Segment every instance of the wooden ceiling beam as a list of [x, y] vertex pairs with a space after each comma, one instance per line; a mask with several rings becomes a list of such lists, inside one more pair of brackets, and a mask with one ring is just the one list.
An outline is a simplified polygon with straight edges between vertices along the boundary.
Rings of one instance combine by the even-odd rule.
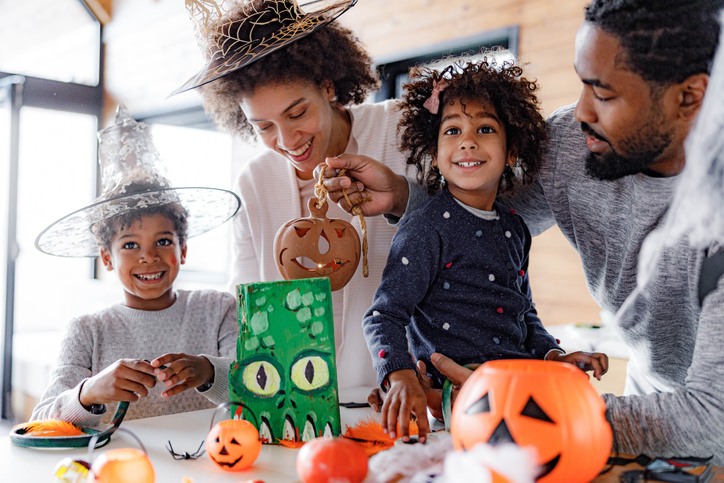
[[93, 13], [100, 23], [103, 25], [109, 24], [112, 19], [112, 0], [83, 0], [83, 1]]

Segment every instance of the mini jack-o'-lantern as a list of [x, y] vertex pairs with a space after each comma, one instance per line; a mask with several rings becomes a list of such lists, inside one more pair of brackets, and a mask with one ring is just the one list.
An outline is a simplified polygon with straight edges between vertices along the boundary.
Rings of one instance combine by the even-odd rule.
[[327, 483], [345, 481], [349, 483], [361, 483], [366, 477], [368, 470], [368, 459], [363, 449], [355, 442], [342, 438], [334, 438], [322, 437], [314, 439], [303, 446], [298, 453], [296, 463], [296, 472], [303, 483]]
[[594, 478], [604, 466], [611, 451], [612, 431], [604, 416], [605, 404], [589, 382], [585, 373], [572, 365], [559, 362], [532, 360], [498, 360], [486, 363], [479, 367], [464, 384], [455, 402], [451, 419], [451, 433], [455, 449], [469, 449], [478, 443], [500, 444], [513, 443], [523, 447], [534, 446], [538, 455], [537, 465], [541, 468], [537, 482], [550, 483], [564, 481], [568, 483], [588, 482]]
[[243, 420], [224, 420], [216, 424], [209, 433], [206, 440], [206, 451], [210, 459], [221, 468], [228, 471], [239, 471], [251, 466], [260, 454], [261, 446], [257, 429], [250, 422]]
[[[326, 218], [328, 207], [326, 199], [319, 209], [316, 198], [310, 198], [308, 205], [311, 217], [292, 219], [278, 230], [274, 242], [275, 261], [280, 274], [287, 280], [321, 277], [329, 277], [332, 291], [339, 290], [347, 284], [356, 271], [360, 258], [360, 239], [354, 227], [344, 220]], [[324, 247], [321, 251], [320, 246]]]
[[99, 456], [93, 463], [91, 467], [91, 482], [102, 483], [155, 483], [155, 473], [152, 465], [145, 452], [134, 448], [122, 448], [107, 451]]

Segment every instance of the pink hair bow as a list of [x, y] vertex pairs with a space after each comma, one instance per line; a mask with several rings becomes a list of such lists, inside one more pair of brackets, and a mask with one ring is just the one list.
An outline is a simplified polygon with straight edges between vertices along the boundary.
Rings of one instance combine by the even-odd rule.
[[433, 81], [433, 89], [430, 97], [424, 102], [423, 107], [428, 110], [431, 114], [436, 115], [439, 111], [439, 95], [444, 89], [448, 87], [449, 83], [444, 80], [439, 81], [441, 82]]

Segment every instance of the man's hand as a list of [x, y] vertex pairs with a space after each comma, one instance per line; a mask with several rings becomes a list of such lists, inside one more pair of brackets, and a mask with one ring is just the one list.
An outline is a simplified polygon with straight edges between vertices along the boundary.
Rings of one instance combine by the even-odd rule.
[[121, 401], [135, 402], [148, 395], [148, 389], [155, 386], [154, 368], [146, 361], [135, 359], [121, 359], [112, 364], [99, 373], [85, 381], [81, 389], [79, 396], [80, 403], [87, 409], [94, 404], [103, 404]]
[[[161, 356], [151, 362], [158, 380], [162, 382], [166, 388], [170, 388], [162, 393], [162, 398], [168, 398], [180, 393], [188, 389], [194, 388], [213, 380], [215, 374], [213, 366], [208, 359], [202, 356], [197, 356], [181, 353], [170, 353]], [[160, 366], [166, 366], [163, 370]]]
[[434, 388], [432, 380], [427, 377], [427, 369], [425, 363], [422, 361], [417, 361], [417, 372], [418, 380], [422, 388], [426, 398], [428, 408], [435, 419], [444, 420], [442, 408], [442, 389]]
[[[479, 365], [471, 365], [471, 368], [465, 367], [458, 364], [444, 355], [437, 353], [433, 353], [430, 358], [431, 361], [439, 372], [453, 383], [453, 387], [451, 395], [451, 406], [452, 408], [461, 387], [474, 371]], [[440, 403], [440, 412], [442, 409]]]
[[[367, 156], [344, 154], [334, 158], [326, 158], [327, 167], [325, 170], [323, 183], [329, 193], [329, 198], [343, 209], [349, 212], [351, 208], [344, 197], [341, 190], [346, 189], [349, 197], [353, 204], [366, 199], [360, 206], [364, 216], [372, 216], [384, 214], [390, 214], [400, 217], [404, 214], [407, 205], [408, 187], [406, 179], [402, 176], [396, 174], [387, 166]], [[343, 168], [348, 169], [342, 176], [334, 177]], [[318, 171], [322, 165], [315, 168], [315, 177], [318, 177]]]
[[609, 364], [607, 355], [602, 353], [594, 352], [591, 353], [579, 351], [567, 354], [557, 350], [551, 350], [546, 356], [546, 360], [551, 360], [570, 363], [578, 367], [585, 372], [593, 371], [593, 376], [600, 381], [602, 376], [607, 372]]
[[416, 417], [418, 428], [418, 437], [420, 442], [424, 443], [429, 432], [429, 424], [427, 418], [427, 409], [425, 395], [414, 371], [409, 369], [405, 369], [392, 372], [387, 377], [391, 385], [385, 397], [381, 412], [382, 426], [384, 432], [394, 439], [396, 435], [396, 430], [399, 420], [400, 434], [403, 441], [409, 441], [409, 423], [412, 414]]

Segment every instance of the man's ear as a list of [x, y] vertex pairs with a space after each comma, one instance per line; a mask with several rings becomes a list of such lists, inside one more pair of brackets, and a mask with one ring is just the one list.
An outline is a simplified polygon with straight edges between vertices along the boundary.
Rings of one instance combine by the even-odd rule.
[[708, 86], [709, 76], [704, 73], [699, 73], [691, 76], [679, 85], [678, 104], [679, 116], [682, 120], [691, 121], [700, 110]]
[[101, 255], [101, 259], [107, 271], [111, 271], [113, 270], [111, 254], [110, 251], [108, 251], [102, 248], [100, 251]]
[[186, 257], [187, 251], [187, 246], [188, 245], [184, 244], [181, 249], [181, 255], [180, 264], [185, 264]]

